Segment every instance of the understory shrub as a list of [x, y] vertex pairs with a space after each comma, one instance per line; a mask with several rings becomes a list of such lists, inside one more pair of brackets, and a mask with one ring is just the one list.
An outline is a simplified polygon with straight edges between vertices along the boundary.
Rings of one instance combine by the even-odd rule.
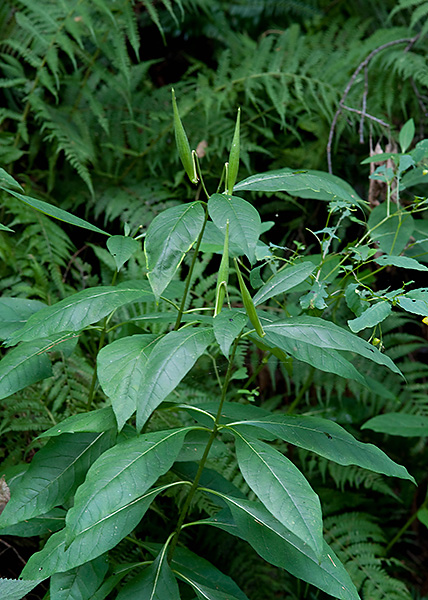
[[[426, 497], [422, 497], [403, 528], [396, 528], [388, 515], [410, 509], [416, 483], [424, 479], [423, 445], [410, 443], [427, 435], [426, 368], [417, 357], [423, 345], [417, 324], [428, 315], [428, 290], [406, 276], [428, 271], [426, 199], [407, 192], [426, 177], [427, 139], [411, 147], [416, 128], [411, 118], [400, 130], [397, 151], [368, 157], [381, 196], [365, 202], [345, 180], [322, 171], [282, 169], [252, 175], [237, 183], [240, 157], [240, 111], [236, 121], [228, 160], [215, 187], [205, 181], [196, 151], [191, 151], [173, 92], [173, 110], [176, 144], [185, 172], [198, 190], [196, 199], [161, 210], [144, 232], [125, 223], [123, 235], [112, 235], [80, 217], [27, 194], [15, 178], [1, 169], [0, 184], [10, 212], [36, 209], [48, 233], [60, 221], [107, 240], [106, 245], [91, 243], [109, 282], [91, 282], [73, 294], [57, 276], [63, 300], [4, 295], [0, 300], [1, 332], [6, 350], [0, 364], [0, 395], [4, 403], [3, 435], [10, 447], [20, 430], [42, 432], [27, 444], [33, 460], [18, 462], [14, 453], [2, 464], [3, 488], [10, 496], [0, 517], [0, 535], [22, 537], [41, 536], [41, 548], [31, 556], [18, 579], [0, 579], [2, 597], [19, 600], [41, 583], [51, 579], [45, 597], [101, 600], [117, 593], [117, 598], [244, 600], [272, 596], [301, 598], [331, 596], [342, 599], [411, 598], [398, 562], [388, 554], [413, 524], [427, 525]], [[324, 228], [312, 232], [309, 248], [297, 240], [283, 247], [268, 240], [276, 224], [262, 220], [256, 207], [243, 197], [249, 191], [310, 199], [328, 213]], [[392, 450], [386, 436], [402, 436], [409, 449], [403, 466], [396, 444]], [[65, 268], [69, 239], [63, 236], [63, 248], [56, 247]], [[13, 241], [13, 219], [2, 225], [3, 234]], [[377, 501], [388, 509], [378, 522]], [[383, 274], [393, 282], [381, 287]], [[372, 504], [362, 490], [370, 489]]]

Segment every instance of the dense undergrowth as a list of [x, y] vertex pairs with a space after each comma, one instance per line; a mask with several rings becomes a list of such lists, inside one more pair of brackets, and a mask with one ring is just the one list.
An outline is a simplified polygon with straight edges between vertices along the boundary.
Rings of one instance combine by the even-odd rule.
[[[0, 332], [2, 341], [0, 368], [1, 502], [13, 497], [0, 520], [2, 578], [17, 579], [31, 555], [21, 587], [4, 588], [11, 598], [91, 599], [144, 597], [151, 598], [318, 598], [407, 599], [427, 598], [427, 457], [428, 415], [427, 316], [428, 224], [426, 209], [428, 83], [427, 56], [428, 3], [422, 0], [379, 3], [251, 0], [165, 0], [161, 2], [118, 0], [5, 0], [0, 7], [0, 134], [1, 200]], [[104, 471], [114, 469], [123, 446], [141, 438], [144, 442], [173, 430], [179, 440], [151, 460], [162, 465], [146, 477], [162, 491], [129, 529], [114, 544], [85, 539], [82, 548], [99, 544], [102, 553], [77, 562], [72, 553], [82, 531], [76, 516]], [[295, 537], [310, 544], [312, 567], [291, 554], [279, 559], [261, 546], [245, 515], [286, 528], [290, 509], [276, 490], [269, 499], [257, 481], [268, 475], [254, 461], [256, 455], [291, 469], [284, 479], [298, 477], [302, 496], [314, 509]], [[259, 431], [269, 414], [286, 423], [293, 415], [314, 427], [309, 441]], [[342, 440], [337, 425], [360, 441], [380, 447], [383, 457], [348, 456], [346, 444], [327, 454], [322, 443]], [[55, 490], [32, 492], [34, 480], [55, 478], [49, 467], [66, 454], [74, 459]], [[49, 563], [46, 548], [66, 530], [67, 563]], [[146, 408], [143, 401], [164, 369], [170, 381]], [[322, 507], [324, 539], [331, 549], [320, 555], [321, 520], [315, 497]], [[328, 580], [339, 564], [344, 595]], [[99, 289], [116, 294], [110, 304], [96, 304]], [[191, 578], [191, 567], [198, 555], [211, 563], [194, 563], [205, 578]], [[192, 157], [180, 132], [181, 121], [196, 152]], [[67, 301], [84, 303], [74, 316], [65, 311]], [[214, 421], [219, 400], [226, 401], [223, 421]], [[180, 104], [174, 126], [171, 86]], [[126, 491], [140, 475], [132, 473], [121, 485]], [[203, 453], [212, 431], [216, 435], [207, 458]], [[151, 577], [155, 566], [161, 574], [158, 590]], [[283, 542], [266, 540], [280, 555]], [[258, 422], [234, 427], [226, 424], [245, 420]], [[210, 518], [209, 526], [187, 525]], [[176, 360], [182, 373], [169, 373]], [[174, 359], [176, 343], [185, 353]], [[206, 468], [199, 475], [194, 457]], [[229, 498], [242, 499], [239, 511]], [[67, 433], [55, 435], [64, 421]]]

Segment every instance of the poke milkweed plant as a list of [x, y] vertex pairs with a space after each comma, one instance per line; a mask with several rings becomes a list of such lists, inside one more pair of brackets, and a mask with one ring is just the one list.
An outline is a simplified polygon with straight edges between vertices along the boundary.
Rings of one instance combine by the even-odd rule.
[[[153, 220], [143, 240], [148, 275], [136, 280], [115, 282], [123, 266], [140, 247], [140, 240], [128, 234], [108, 236], [107, 247], [116, 262], [116, 273], [111, 285], [86, 289], [44, 308], [28, 299], [2, 298], [1, 313], [10, 326], [5, 345], [9, 349], [0, 363], [0, 397], [5, 398], [51, 375], [50, 352], [60, 349], [67, 355], [88, 332], [99, 337], [95, 368], [85, 411], [56, 424], [38, 437], [47, 443], [36, 453], [30, 465], [23, 465], [5, 478], [12, 494], [0, 518], [0, 533], [20, 536], [47, 535], [46, 544], [28, 560], [19, 580], [0, 580], [1, 597], [19, 600], [40, 582], [50, 578], [50, 600], [62, 599], [66, 590], [79, 589], [79, 599], [102, 600], [118, 589], [118, 600], [141, 598], [177, 600], [181, 597], [242, 600], [248, 598], [233, 580], [184, 545], [185, 533], [197, 527], [217, 528], [248, 543], [266, 561], [338, 599], [359, 599], [358, 591], [344, 567], [324, 538], [320, 500], [300, 470], [277, 447], [276, 440], [305, 449], [341, 465], [356, 465], [378, 473], [414, 481], [411, 475], [376, 446], [359, 441], [333, 420], [311, 415], [269, 411], [250, 404], [244, 391], [234, 383], [240, 346], [254, 345], [263, 358], [272, 355], [292, 369], [294, 360], [367, 386], [370, 380], [351, 363], [354, 355], [401, 376], [397, 365], [373, 344], [355, 333], [378, 325], [394, 305], [417, 314], [427, 314], [428, 289], [372, 292], [364, 282], [370, 261], [382, 268], [392, 265], [428, 270], [414, 254], [424, 247], [426, 237], [411, 215], [423, 209], [424, 201], [402, 206], [392, 180], [403, 182], [405, 170], [413, 177], [421, 176], [428, 146], [422, 141], [412, 153], [405, 154], [413, 136], [411, 121], [400, 135], [402, 153], [389, 156], [395, 166], [376, 170], [389, 189], [387, 201], [374, 209], [365, 224], [366, 207], [351, 187], [338, 178], [324, 173], [283, 170], [256, 175], [236, 184], [239, 164], [239, 113], [229, 157], [216, 192], [207, 191], [195, 151], [191, 151], [173, 96], [173, 109], [177, 146], [184, 169], [205, 198], [167, 209]], [[316, 258], [295, 255], [285, 260], [279, 249], [260, 241], [270, 225], [262, 223], [257, 209], [235, 193], [247, 190], [270, 191], [281, 190], [329, 201], [329, 222], [322, 232], [314, 232], [322, 251]], [[207, 353], [215, 366], [222, 356], [228, 362], [224, 374], [214, 367], [219, 390], [217, 402], [183, 402], [176, 390]], [[170, 516], [164, 538], [148, 540], [144, 530], [147, 514], [159, 499], [179, 488], [184, 498], [176, 515]], [[2, 169], [0, 188], [24, 203], [52, 217], [104, 234], [102, 230], [64, 211], [25, 195], [17, 182]], [[192, 293], [195, 265], [201, 252], [209, 257], [218, 273], [215, 291], [196, 307]], [[208, 462], [212, 451], [235, 454], [240, 471], [251, 492], [247, 496]], [[359, 241], [333, 253], [341, 223], [349, 217], [367, 229]], [[109, 565], [109, 552], [127, 539], [143, 550], [142, 562]], [[343, 326], [326, 317], [340, 295], [356, 316]], [[216, 509], [207, 517], [191, 522], [189, 509], [196, 496], [205, 495]], [[297, 290], [302, 298], [290, 315], [286, 297]], [[94, 410], [99, 385], [109, 401]], [[179, 269], [187, 256], [187, 270]]]

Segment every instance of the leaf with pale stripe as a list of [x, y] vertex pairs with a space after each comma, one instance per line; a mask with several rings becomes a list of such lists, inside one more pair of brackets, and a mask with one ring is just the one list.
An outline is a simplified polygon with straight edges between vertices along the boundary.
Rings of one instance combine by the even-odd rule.
[[23, 298], [15, 298], [5, 297], [0, 299], [0, 339], [5, 339], [15, 331], [23, 327], [30, 316], [40, 310], [46, 307], [47, 305], [37, 300], [31, 300]]
[[275, 296], [283, 293], [292, 289], [307, 279], [314, 270], [316, 266], [309, 261], [290, 266], [283, 269], [271, 277], [257, 292], [253, 299], [255, 306], [263, 303], [267, 300]]
[[97, 373], [102, 389], [111, 400], [113, 409], [116, 416], [119, 430], [121, 430], [126, 421], [135, 412], [138, 399], [141, 395], [141, 385], [144, 375], [144, 368], [149, 355], [158, 339], [158, 336], [149, 334], [140, 334], [119, 339], [104, 347], [97, 356]]
[[264, 442], [238, 435], [235, 439], [238, 463], [242, 474], [247, 483], [271, 514], [312, 549], [317, 557], [321, 556], [323, 545], [322, 520], [321, 506], [319, 499], [303, 475], [291, 461], [275, 449]]
[[170, 282], [186, 254], [196, 241], [203, 227], [205, 214], [200, 201], [191, 203], [175, 206], [164, 211], [154, 219], [147, 230], [144, 247], [150, 284], [156, 297], [159, 297]]
[[95, 593], [104, 579], [108, 569], [108, 560], [106, 554], [66, 572], [53, 574], [50, 583], [50, 597], [54, 600], [92, 600]]
[[89, 466], [114, 442], [115, 432], [108, 431], [101, 433], [86, 433], [66, 434], [50, 439], [44, 447], [36, 453], [28, 469], [20, 481], [0, 517], [0, 528], [6, 527], [42, 515], [54, 507], [63, 504], [83, 481]]
[[145, 365], [139, 388], [139, 398], [137, 402], [137, 429], [141, 430], [153, 411], [175, 388], [204, 352], [208, 345], [214, 341], [213, 329], [200, 327], [185, 327], [177, 331], [169, 332], [157, 343], [151, 352]]
[[[292, 357], [309, 364], [312, 366], [328, 373], [334, 373], [342, 377], [355, 380], [363, 385], [367, 385], [364, 377], [354, 366], [354, 365], [337, 351], [329, 348], [324, 348], [299, 340], [282, 336], [277, 342], [281, 345], [281, 351]], [[272, 344], [264, 344], [266, 350], [271, 348], [272, 353], [275, 354], [275, 349], [279, 347]], [[257, 343], [256, 339], [252, 338]]]
[[[25, 579], [32, 579], [36, 577], [40, 580], [48, 578], [55, 573], [67, 571], [93, 559], [103, 554], [115, 546], [137, 526], [153, 501], [159, 493], [175, 484], [169, 484], [147, 491], [124, 505], [116, 512], [97, 524], [94, 528], [81, 532], [70, 546], [66, 547], [66, 542], [65, 538], [66, 528], [52, 535], [41, 551], [32, 555], [20, 575]], [[104, 528], [108, 529], [110, 535], [104, 536]], [[108, 522], [114, 519], [116, 520], [117, 526]]]
[[171, 567], [178, 577], [190, 585], [200, 598], [212, 600], [248, 600], [248, 598], [231, 578], [225, 575], [208, 561], [183, 547], [177, 547], [171, 563]]
[[266, 341], [282, 349], [283, 343], [287, 343], [290, 339], [297, 342], [301, 341], [319, 348], [353, 352], [387, 367], [392, 371], [401, 375], [400, 371], [390, 358], [379, 351], [366, 341], [333, 323], [317, 317], [291, 317], [264, 326]]
[[251, 263], [254, 263], [257, 243], [261, 232], [261, 220], [258, 211], [249, 203], [241, 198], [223, 194], [216, 193], [211, 196], [208, 202], [208, 209], [210, 216], [214, 223], [221, 231], [226, 232], [227, 221], [229, 221], [229, 240], [232, 246], [235, 244], [241, 249], [242, 254], [246, 255]]
[[[341, 465], [357, 465], [363, 468], [387, 475], [408, 479], [414, 482], [414, 478], [407, 472], [406, 468], [394, 462], [381, 450], [374, 445], [360, 442], [339, 425], [331, 420], [312, 416], [303, 416], [281, 415], [277, 414], [259, 419], [252, 419], [228, 424], [240, 433], [241, 428], [247, 435], [252, 426], [263, 429], [271, 435], [302, 448], [312, 451]], [[255, 436], [260, 437], [260, 432], [255, 430]]]
[[180, 595], [178, 585], [175, 577], [167, 561], [167, 546], [164, 546], [161, 551], [152, 564], [127, 583], [117, 596], [117, 600], [135, 600], [137, 597], [145, 600], [180, 600]]
[[[344, 567], [328, 545], [324, 541], [321, 556], [319, 558], [312, 549], [271, 515], [261, 503], [233, 497], [211, 491], [224, 499], [229, 507], [240, 537], [248, 541], [260, 556], [270, 563], [284, 569], [296, 577], [315, 586], [336, 598], [343, 600], [360, 600], [357, 591]], [[220, 520], [210, 519], [207, 523], [224, 529]], [[226, 523], [226, 530], [230, 529], [230, 524]]]
[[91, 542], [96, 545], [101, 544], [112, 535], [112, 529], [120, 529], [122, 525], [122, 518], [127, 519], [121, 512], [124, 507], [141, 496], [162, 475], [170, 468], [181, 450], [185, 435], [193, 428], [183, 428], [149, 433], [134, 437], [116, 445], [100, 456], [90, 468], [84, 482], [75, 493], [74, 506], [68, 511], [66, 520], [67, 543], [71, 544], [74, 539], [83, 533], [97, 530]]
[[100, 286], [78, 292], [53, 305], [42, 309], [30, 317], [24, 327], [13, 333], [7, 340], [6, 345], [14, 345], [21, 341], [29, 341], [68, 331], [79, 331], [100, 320], [116, 309], [128, 303], [153, 298], [147, 282], [141, 282], [121, 284], [117, 286]]

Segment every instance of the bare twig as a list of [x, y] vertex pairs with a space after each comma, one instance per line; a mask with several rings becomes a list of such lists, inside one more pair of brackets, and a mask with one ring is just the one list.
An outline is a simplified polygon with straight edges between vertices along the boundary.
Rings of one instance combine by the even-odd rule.
[[356, 114], [362, 115], [362, 118], [367, 118], [376, 122], [386, 127], [389, 127], [389, 124], [382, 120], [367, 113], [363, 110], [362, 111], [351, 107], [349, 107], [346, 105], [342, 104], [342, 108], [351, 112], [358, 113]]
[[364, 72], [364, 87], [362, 103], [362, 114], [360, 122], [359, 134], [360, 138], [360, 144], [364, 143], [364, 119], [366, 115], [366, 111], [368, 91], [368, 66], [366, 65]]
[[63, 284], [66, 281], [67, 277], [72, 265], [73, 264], [80, 253], [88, 248], [88, 244], [85, 244], [72, 255], [68, 263], [63, 276], [62, 280]]
[[8, 550], [12, 550], [23, 565], [26, 565], [26, 561], [22, 558], [18, 551], [11, 545], [4, 540], [2, 539], [0, 539], [0, 543], [4, 545], [7, 548], [1, 552], [0, 551], [0, 556], [5, 552]]
[[[333, 118], [330, 129], [327, 147], [327, 160], [329, 173], [332, 173], [332, 167], [331, 152], [334, 134], [337, 122], [338, 119], [344, 107], [344, 103], [357, 77], [362, 69], [366, 69], [370, 61], [380, 52], [389, 47], [407, 42], [407, 45], [404, 51], [407, 52], [412, 47], [419, 37], [419, 34], [411, 38], [403, 38], [386, 43], [374, 49], [357, 67], [351, 77], [345, 89], [339, 102], [339, 106]], [[365, 113], [364, 100], [364, 95], [363, 97], [363, 111], [359, 111], [362, 117], [370, 117]]]

